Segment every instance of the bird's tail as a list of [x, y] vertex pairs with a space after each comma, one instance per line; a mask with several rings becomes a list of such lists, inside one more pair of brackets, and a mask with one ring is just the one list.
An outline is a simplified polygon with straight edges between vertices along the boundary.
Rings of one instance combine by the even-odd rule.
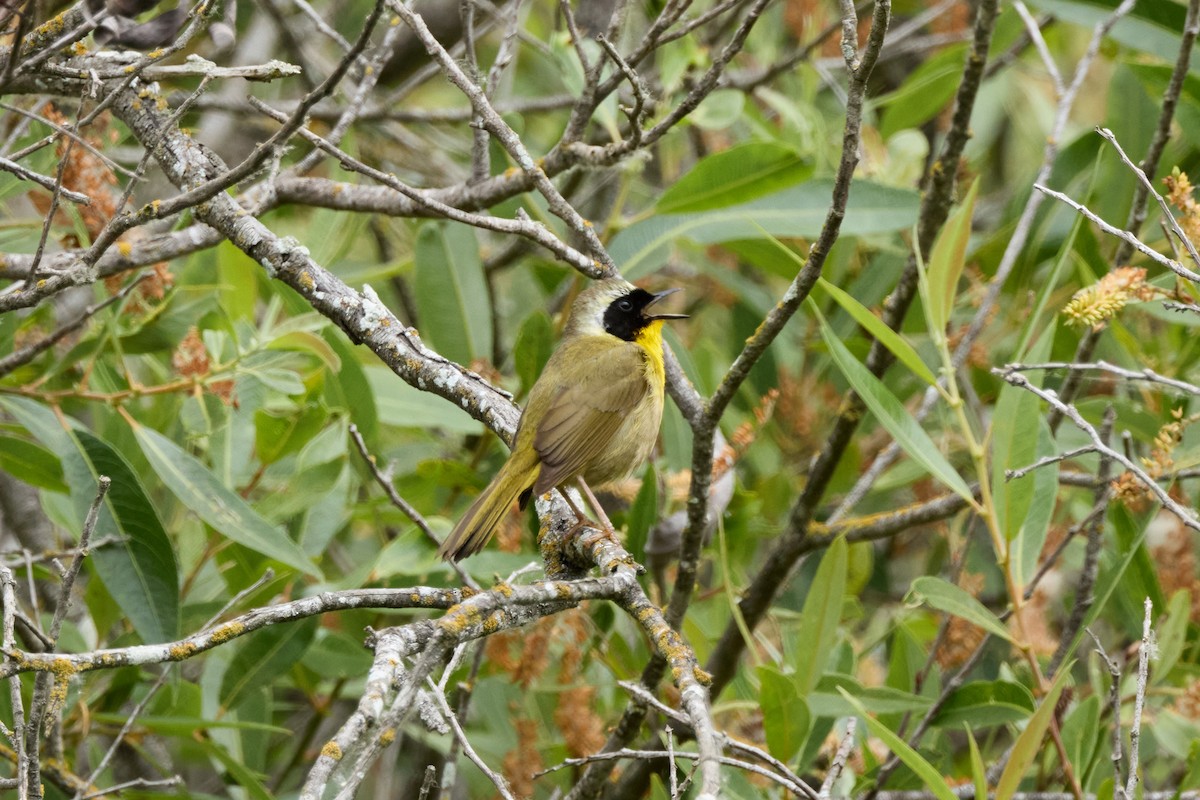
[[439, 548], [438, 555], [447, 560], [456, 562], [481, 550], [490, 539], [495, 529], [516, 500], [533, 487], [539, 470], [536, 454], [530, 450], [525, 456], [513, 454], [460, 520]]

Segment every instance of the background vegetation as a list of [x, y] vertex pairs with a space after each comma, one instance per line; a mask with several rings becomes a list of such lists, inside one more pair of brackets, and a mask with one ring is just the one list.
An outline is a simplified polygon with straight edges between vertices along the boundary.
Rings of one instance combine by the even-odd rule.
[[[810, 0], [686, 2], [340, 2], [29, 2], [0, 3], [0, 601], [2, 612], [0, 787], [24, 797], [600, 797], [1115, 798], [1200, 791], [1200, 664], [1195, 512], [1200, 212], [1187, 177], [1200, 160], [1200, 68], [1193, 56], [1200, 0], [1057, 0], [840, 4]], [[690, 320], [670, 327], [670, 402], [652, 464], [606, 491], [624, 548], [590, 532], [572, 538], [561, 501], [506, 520], [492, 547], [456, 568], [436, 560], [436, 543], [503, 461], [520, 402], [556, 343], [563, 311], [589, 278], [616, 271], [653, 289], [680, 286]]]

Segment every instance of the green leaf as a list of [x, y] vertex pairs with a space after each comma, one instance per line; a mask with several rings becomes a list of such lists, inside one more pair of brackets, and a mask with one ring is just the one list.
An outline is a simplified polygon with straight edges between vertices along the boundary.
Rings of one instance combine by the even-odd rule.
[[213, 260], [218, 282], [217, 291], [220, 299], [219, 306], [232, 319], [252, 320], [259, 293], [258, 275], [261, 271], [260, 265], [226, 238], [217, 246]]
[[528, 316], [520, 327], [513, 350], [513, 359], [515, 370], [521, 381], [522, 388], [528, 392], [542, 371], [554, 348], [554, 336], [552, 323], [545, 311], [538, 309]]
[[[1117, 590], [1123, 583], [1123, 578], [1130, 565], [1140, 554], [1144, 554], [1143, 545], [1149, 529], [1148, 520], [1153, 517], [1143, 516], [1140, 521], [1135, 521], [1123, 506], [1110, 506], [1110, 518], [1114, 530], [1119, 532], [1124, 529], [1123, 535], [1132, 539], [1121, 560], [1113, 567], [1102, 572], [1097, 583], [1098, 594], [1066, 652], [1066, 657], [1070, 657], [1076, 650], [1086, 634], [1086, 629], [1097, 619]], [[1140, 528], [1134, 529], [1134, 524], [1140, 524]]]
[[258, 688], [274, 684], [296, 664], [300, 661], [310, 645], [317, 630], [318, 622], [317, 618], [308, 618], [287, 624], [270, 626], [254, 633], [240, 646], [224, 674], [219, 695], [220, 704], [223, 709], [235, 709]]
[[47, 449], [29, 440], [7, 435], [0, 435], [0, 469], [35, 487], [61, 493], [68, 492], [68, 487], [64, 481], [62, 465], [59, 459]]
[[[666, 261], [673, 243], [679, 239], [687, 239], [701, 245], [760, 238], [764, 229], [773, 236], [788, 238], [813, 238], [820, 232], [827, 213], [834, 182], [822, 179], [810, 181], [736, 206], [701, 212], [657, 215], [633, 224], [613, 238], [608, 249], [624, 275], [631, 279], [650, 273]], [[907, 230], [916, 222], [919, 200], [918, 193], [863, 181], [855, 181], [840, 232], [844, 237]]]
[[334, 350], [324, 338], [310, 331], [302, 330], [293, 330], [274, 339], [266, 345], [268, 350], [296, 351], [306, 353], [316, 357], [332, 372], [336, 373], [341, 367], [341, 360]]
[[721, 89], [710, 93], [688, 118], [688, 122], [706, 130], [721, 130], [729, 127], [740, 119], [745, 103], [745, 93], [731, 89]]
[[[1110, 508], [1110, 518], [1118, 554], [1128, 552], [1132, 557], [1129, 567], [1117, 586], [1118, 616], [1123, 617], [1127, 630], [1134, 635], [1140, 635], [1144, 614], [1143, 603], [1146, 598], [1150, 599], [1154, 607], [1160, 609], [1166, 607], [1166, 598], [1162, 593], [1158, 570], [1150, 555], [1149, 548], [1135, 533], [1137, 524], [1148, 516], [1153, 519], [1153, 514], [1135, 514], [1122, 504], [1113, 504]], [[1105, 579], [1103, 561], [1098, 583]]]
[[466, 225], [435, 222], [422, 225], [415, 247], [415, 271], [414, 290], [423, 320], [422, 335], [443, 356], [464, 365], [469, 365], [475, 358], [490, 358], [492, 349], [491, 306], [474, 230]]
[[880, 423], [908, 455], [949, 488], [973, 505], [975, 501], [967, 484], [954, 470], [929, 437], [903, 405], [885, 385], [860, 363], [840, 341], [810, 298], [808, 302], [819, 323], [822, 337], [829, 349], [834, 361], [848, 381]]
[[1095, 752], [1102, 729], [1100, 725], [1100, 698], [1094, 695], [1085, 698], [1067, 716], [1062, 725], [1061, 735], [1068, 758], [1078, 774], [1084, 774]]
[[[1172, 60], [1179, 49], [1180, 32], [1185, 27], [1186, 5], [1168, 0], [1139, 0], [1130, 13], [1113, 27], [1109, 34], [1112, 39], [1126, 46], [1158, 58], [1170, 53]], [[1064, 21], [1084, 27], [1089, 31], [1098, 23], [1110, 17], [1119, 4], [1119, 0], [1033, 0], [1031, 5]], [[1191, 69], [1194, 74], [1200, 67], [1193, 59]]]
[[[92, 541], [111, 536], [121, 541], [93, 549], [91, 554], [96, 570], [109, 592], [128, 616], [141, 638], [149, 644], [170, 641], [178, 637], [180, 625], [178, 568], [173, 549], [151, 502], [129, 463], [110, 445], [85, 431], [77, 430], [73, 434], [91, 466], [94, 477], [108, 475], [112, 483], [101, 510]], [[84, 515], [91, 502], [82, 491], [76, 495], [76, 506]]]
[[995, 800], [1010, 800], [1019, 787], [1022, 778], [1040, 751], [1043, 738], [1053, 716], [1059, 697], [1070, 673], [1070, 664], [1063, 664], [1050, 690], [1014, 744], [1008, 761], [1000, 777], [996, 787]]
[[641, 486], [630, 507], [627, 517], [625, 542], [628, 550], [636, 558], [640, 558], [645, 551], [648, 533], [657, 520], [659, 511], [658, 504], [658, 480], [652, 461], [646, 467], [643, 473]]
[[1191, 746], [1200, 739], [1200, 724], [1194, 719], [1182, 715], [1168, 706], [1154, 715], [1152, 726], [1142, 728], [1143, 735], [1149, 735], [1158, 747], [1157, 755], [1178, 763], [1185, 761], [1190, 754]]
[[[294, 733], [293, 729], [268, 724], [227, 719], [215, 720], [194, 716], [138, 715], [137, 720], [139, 726], [148, 730], [170, 736], [176, 736], [192, 739], [199, 730], [212, 729], [255, 730], [276, 734], [290, 735]], [[115, 726], [119, 729], [128, 719], [128, 714], [120, 714], [108, 712], [102, 712], [91, 715], [92, 720]]]
[[[82, 457], [73, 443], [59, 418], [48, 408], [40, 403], [29, 398], [0, 395], [0, 406], [15, 418], [20, 425], [59, 458], [67, 485], [71, 486], [71, 477], [84, 477], [77, 472], [73, 475], [68, 460], [74, 459], [78, 463]], [[94, 496], [94, 491], [89, 500]]]
[[1181, 589], [1172, 594], [1165, 610], [1165, 616], [1160, 616], [1157, 629], [1158, 657], [1155, 667], [1151, 672], [1150, 681], [1152, 685], [1167, 679], [1182, 653], [1185, 645], [1191, 604], [1191, 596], [1189, 590]]
[[843, 689], [838, 688], [847, 702], [854, 707], [858, 715], [864, 719], [871, 733], [881, 740], [903, 763], [910, 768], [938, 800], [958, 800], [938, 770], [902, 739], [880, 722], [869, 715], [860, 702]]
[[230, 755], [226, 749], [206, 736], [196, 738], [199, 746], [208, 756], [221, 764], [228, 773], [222, 778], [227, 783], [245, 790], [247, 797], [251, 800], [275, 800], [274, 795], [266, 789], [259, 777], [240, 760]]
[[[1052, 453], [1055, 445], [1047, 424], [1038, 412], [1040, 401], [1031, 392], [1003, 383], [992, 420], [989, 436], [992, 448], [992, 478], [996, 503], [997, 523], [1009, 544], [1009, 558], [1018, 587], [1023, 585], [1033, 575], [1047, 535], [1058, 492], [1058, 463], [1049, 464], [1019, 478], [1006, 479], [1006, 470], [1023, 468]], [[1053, 323], [1026, 355], [1026, 361], [1037, 362], [1048, 360], [1054, 331]], [[1029, 379], [1036, 385], [1041, 386], [1041, 374], [1032, 374]], [[1031, 435], [1030, 427], [1037, 435]]]
[[812, 174], [812, 162], [803, 158], [792, 148], [773, 142], [748, 142], [705, 157], [661, 195], [655, 207], [656, 213], [661, 214], [703, 211], [746, 202], [807, 180]]
[[475, 435], [483, 432], [483, 425], [463, 411], [460, 407], [436, 395], [412, 387], [384, 366], [367, 366], [364, 370], [376, 402], [379, 422], [397, 427], [430, 429], [436, 428], [452, 433]]
[[288, 414], [277, 414], [261, 408], [255, 412], [255, 440], [257, 456], [265, 464], [271, 464], [284, 456], [298, 451], [308, 443], [321, 429], [328, 418], [327, 412], [320, 405], [310, 404], [300, 409], [293, 409]]
[[1200, 740], [1196, 740], [1191, 743], [1188, 754], [1186, 758], [1186, 771], [1179, 783], [1178, 788], [1182, 791], [1194, 790], [1200, 787]]
[[972, 777], [975, 793], [975, 798], [983, 799], [988, 797], [986, 769], [983, 762], [982, 757], [971, 728], [967, 724], [966, 729], [968, 739]]
[[358, 361], [351, 346], [346, 341], [343, 334], [331, 326], [323, 332], [326, 341], [338, 357], [341, 364], [335, 379], [325, 383], [328, 394], [336, 397], [336, 401], [330, 400], [331, 407], [340, 407], [348, 411], [351, 421], [356, 424], [368, 445], [373, 448], [378, 442], [378, 417], [375, 396], [362, 366]]
[[931, 334], [944, 335], [957, 291], [958, 284], [964, 264], [966, 249], [970, 237], [972, 217], [980, 180], [976, 179], [960, 205], [952, 212], [936, 239], [931, 252], [927, 269], [928, 302], [927, 311]]
[[907, 75], [897, 89], [873, 101], [873, 105], [885, 107], [880, 123], [880, 133], [886, 140], [900, 130], [918, 127], [938, 114], [952, 99], [961, 81], [966, 46], [961, 44], [951, 46], [932, 56]]
[[352, 680], [366, 674], [370, 669], [372, 660], [370, 652], [362, 646], [362, 636], [360, 631], [355, 637], [346, 632], [320, 629], [314, 642], [308, 649], [303, 658], [304, 666], [323, 678], [334, 680]]
[[92, 559], [100, 579], [145, 642], [161, 642], [177, 638], [179, 628], [178, 575], [174, 554], [154, 508], [128, 462], [108, 444], [85, 432], [73, 418], [56, 416], [50, 409], [26, 397], [0, 397], [0, 405], [61, 461], [65, 482], [70, 489], [69, 525], [79, 532], [96, 493], [98, 475], [107, 474], [113, 482], [93, 532], [93, 542], [106, 538], [117, 541], [92, 551]]
[[799, 694], [806, 697], [817, 685], [835, 641], [843, 607], [848, 563], [848, 549], [844, 537], [838, 537], [828, 548], [819, 565], [804, 603], [795, 639], [801, 646], [796, 650], [794, 658], [795, 673], [794, 678]]
[[206, 523], [228, 538], [295, 569], [320, 578], [321, 573], [300, 548], [283, 530], [268, 523], [240, 497], [226, 487], [198, 460], [169, 439], [143, 425], [135, 425], [133, 429], [140, 448], [162, 481], [185, 506], [193, 511]]
[[866, 688], [850, 675], [828, 673], [823, 675], [817, 685], [807, 698], [810, 711], [814, 716], [836, 718], [853, 714], [855, 709], [847, 704], [839, 693], [843, 690], [856, 697], [868, 712], [883, 715], [926, 711], [932, 704], [932, 700], [903, 690], [886, 686]]
[[996, 616], [965, 590], [936, 576], [923, 576], [916, 579], [911, 585], [906, 601], [910, 605], [924, 602], [931, 607], [964, 619], [1003, 639], [1011, 641], [1009, 632]]
[[967, 724], [975, 728], [981, 728], [1021, 721], [1031, 716], [1035, 709], [1035, 703], [1032, 694], [1022, 685], [1004, 680], [971, 682], [961, 687], [950, 696], [931, 723], [943, 727], [955, 727]]
[[810, 713], [804, 700], [797, 692], [796, 686], [791, 677], [785, 675], [774, 666], [759, 666], [757, 671], [760, 682], [760, 705], [762, 710], [764, 730], [769, 752], [783, 762], [790, 762], [799, 751], [807, 736], [810, 724]]
[[824, 291], [856, 321], [884, 346], [915, 375], [931, 386], [937, 382], [934, 374], [922, 360], [910, 343], [849, 294], [823, 278], [818, 278], [817, 286]]
[[294, 397], [305, 393], [306, 388], [301, 378], [293, 370], [281, 368], [249, 368], [241, 370], [243, 373], [256, 379], [269, 388], [289, 397]]

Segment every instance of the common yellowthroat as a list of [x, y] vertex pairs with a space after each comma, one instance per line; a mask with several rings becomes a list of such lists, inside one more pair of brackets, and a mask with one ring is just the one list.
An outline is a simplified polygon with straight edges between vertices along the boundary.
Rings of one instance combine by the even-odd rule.
[[480, 551], [516, 499], [523, 510], [533, 494], [540, 495], [581, 477], [590, 485], [603, 484], [629, 474], [647, 459], [657, 437], [664, 400], [663, 320], [687, 317], [683, 314], [651, 313], [652, 306], [675, 289], [652, 294], [618, 277], [600, 280], [582, 292], [574, 302], [559, 345], [530, 391], [509, 458], [441, 545], [438, 555], [453, 562]]

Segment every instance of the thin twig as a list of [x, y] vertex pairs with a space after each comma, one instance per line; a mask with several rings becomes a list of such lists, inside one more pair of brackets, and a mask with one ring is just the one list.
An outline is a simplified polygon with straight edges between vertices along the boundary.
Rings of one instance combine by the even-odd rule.
[[78, 800], [90, 800], [119, 793], [127, 789], [161, 789], [184, 786], [183, 778], [177, 775], [169, 778], [161, 779], [136, 778], [99, 790], [81, 796]]
[[1169, 227], [1179, 241], [1185, 248], [1195, 264], [1200, 268], [1200, 255], [1197, 251], [1196, 246], [1185, 232], [1172, 212], [1165, 199], [1155, 189], [1147, 174], [1129, 158], [1110, 129], [1099, 126], [1095, 131], [1115, 148], [1121, 160], [1130, 171], [1135, 175], [1142, 187], [1158, 204], [1162, 213], [1163, 222]]
[[[370, 452], [357, 426], [353, 423], [348, 427], [353, 442], [375, 480], [387, 495], [391, 503], [413, 522], [433, 545], [440, 545], [441, 541], [433, 532], [423, 515], [397, 492], [392, 482], [379, 468], [375, 457]], [[449, 562], [463, 583], [475, 590], [480, 588], [477, 582], [456, 562]]]
[[846, 731], [831, 763], [818, 795], [821, 800], [830, 800], [833, 788], [841, 774], [855, 742], [855, 738], [857, 718], [852, 716], [847, 719]]
[[[766, 751], [720, 732], [722, 748], [745, 754], [770, 766], [780, 775], [789, 779], [793, 785], [792, 790], [803, 795], [811, 800], [817, 800], [817, 792], [791, 771], [787, 764], [773, 757]], [[686, 715], [662, 702], [641, 683], [630, 681], [619, 681], [618, 685], [632, 695], [638, 701], [652, 707], [679, 725], [691, 727]]]
[[1152, 613], [1153, 605], [1150, 597], [1144, 599], [1144, 615], [1142, 637], [1139, 652], [1135, 700], [1130, 732], [1130, 749], [1128, 773], [1125, 789], [1125, 797], [1130, 798], [1136, 797], [1136, 790], [1140, 779], [1139, 764], [1141, 725], [1148, 683], [1149, 661], [1157, 650], [1152, 627]]
[[6, 158], [0, 157], [0, 170], [9, 172], [24, 180], [33, 182], [52, 192], [56, 191], [63, 197], [77, 204], [86, 205], [91, 204], [91, 199], [85, 194], [62, 188], [56, 180], [40, 174]]
[[[622, 749], [617, 751], [598, 753], [591, 756], [566, 759], [560, 763], [535, 773], [535, 778], [566, 768], [581, 766], [597, 761], [612, 761], [630, 759], [649, 761], [668, 758], [673, 754], [665, 750]], [[777, 784], [792, 791], [797, 791], [797, 787], [785, 778], [756, 764], [723, 756], [718, 759], [721, 765], [732, 766], [768, 779]], [[698, 761], [703, 757], [698, 753], [686, 751], [673, 751], [674, 758]]]
[[427, 677], [426, 682], [431, 689], [430, 693], [451, 729], [462, 750], [466, 755], [485, 775], [505, 800], [515, 800], [505, 778], [490, 768], [474, 749], [445, 697], [442, 688], [431, 679]]
[[1150, 259], [1189, 281], [1200, 282], [1200, 274], [1189, 269], [1179, 262], [1165, 256], [1141, 242], [1133, 233], [1113, 226], [1086, 207], [1065, 194], [1051, 189], [1037, 182], [1033, 187], [1038, 191], [1067, 205], [1092, 222], [1105, 232], [1119, 238]]
[[[166, 682], [170, 675], [170, 670], [164, 669], [127, 716], [121, 728], [113, 739], [105, 753], [92, 770], [90, 775], [86, 780], [87, 785], [93, 785], [119, 749], [136, 722], [157, 692]], [[73, 800], [85, 800], [81, 787], [76, 792]]]
[[1041, 26], [1021, 0], [1014, 0], [1013, 7], [1021, 18], [1026, 30], [1027, 34], [1034, 45], [1053, 83], [1056, 95], [1059, 100], [1066, 94], [1067, 88], [1064, 82], [1041, 31]]
[[417, 800], [427, 800], [430, 793], [436, 785], [436, 780], [437, 772], [435, 766], [431, 764], [426, 766], [422, 783]]
[[97, 478], [97, 488], [96, 493], [85, 519], [79, 541], [78, 548], [62, 581], [59, 597], [47, 636], [51, 642], [57, 644], [62, 624], [71, 605], [70, 600], [74, 582], [82, 566], [84, 558], [89, 554], [89, 542], [99, 518], [99, 513], [111, 486], [111, 478], [102, 475]]
[[1160, 384], [1190, 395], [1200, 395], [1200, 386], [1163, 375], [1149, 368], [1134, 370], [1123, 368], [1103, 360], [1092, 362], [1046, 362], [1034, 364], [1007, 364], [1004, 369], [1021, 372], [1036, 370], [1066, 370], [1079, 372], [1094, 371], [1104, 372], [1128, 380], [1147, 381]]
[[1005, 480], [1017, 480], [1043, 467], [1074, 459], [1087, 454], [1095, 452], [1094, 447], [1087, 445], [1059, 454], [1042, 457], [1025, 467], [1005, 470]]
[[992, 371], [1011, 384], [1030, 392], [1049, 404], [1067, 417], [1092, 440], [1095, 450], [1102, 455], [1119, 463], [1139, 480], [1159, 501], [1166, 508], [1178, 517], [1183, 524], [1194, 530], [1200, 530], [1200, 525], [1193, 510], [1177, 502], [1152, 478], [1142, 468], [1126, 455], [1107, 446], [1101, 435], [1093, 425], [1085, 420], [1075, 407], [1062, 402], [1052, 390], [1043, 389], [1032, 384], [1021, 374], [1003, 369], [996, 369]]
[[1112, 714], [1111, 761], [1113, 769], [1114, 800], [1128, 800], [1125, 790], [1125, 785], [1121, 778], [1123, 763], [1121, 725], [1121, 683], [1122, 677], [1120, 667], [1107, 653], [1096, 634], [1089, 628], [1085, 628], [1086, 633], [1091, 637], [1095, 645], [1095, 650], [1104, 662], [1110, 676], [1109, 704]]

